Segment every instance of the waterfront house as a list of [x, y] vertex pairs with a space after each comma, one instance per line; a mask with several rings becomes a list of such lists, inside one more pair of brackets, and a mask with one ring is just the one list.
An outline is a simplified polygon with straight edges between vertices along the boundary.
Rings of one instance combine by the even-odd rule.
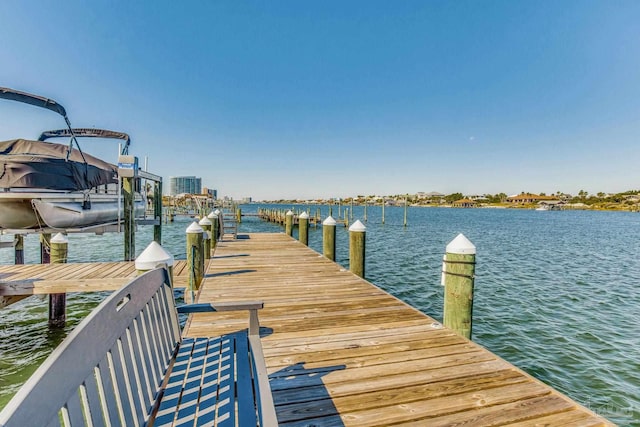
[[560, 201], [556, 197], [543, 195], [539, 195], [530, 193], [521, 193], [521, 194], [514, 196], [507, 197], [507, 202], [514, 204], [525, 204], [538, 203], [542, 201]]

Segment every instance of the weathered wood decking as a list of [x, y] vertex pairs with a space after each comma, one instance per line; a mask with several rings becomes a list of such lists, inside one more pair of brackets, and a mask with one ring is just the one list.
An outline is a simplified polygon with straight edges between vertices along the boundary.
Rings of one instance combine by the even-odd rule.
[[[6, 265], [0, 266], [0, 308], [31, 295], [59, 293], [82, 292], [113, 291], [119, 289], [131, 280], [137, 275], [133, 262], [104, 262], [100, 263], [46, 264], [12, 265]], [[186, 266], [186, 261], [182, 260], [174, 262], [174, 283], [176, 287], [187, 287], [189, 272]]]
[[[385, 426], [394, 425], [439, 426], [465, 425], [580, 426], [610, 425], [608, 422], [477, 345], [440, 326], [437, 322], [283, 234], [250, 234], [247, 239], [221, 242], [209, 267], [199, 295], [201, 301], [263, 300], [266, 306], [260, 314], [265, 355], [280, 426]], [[185, 336], [207, 336], [246, 327], [246, 316], [224, 313], [196, 314], [186, 325]]]

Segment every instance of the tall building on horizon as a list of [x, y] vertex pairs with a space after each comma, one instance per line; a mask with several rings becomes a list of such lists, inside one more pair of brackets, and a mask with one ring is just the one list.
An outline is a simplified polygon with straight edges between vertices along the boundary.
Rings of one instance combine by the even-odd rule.
[[170, 177], [170, 187], [169, 194], [173, 196], [184, 193], [193, 194], [200, 194], [202, 190], [201, 181], [201, 177], [189, 176], [179, 176], [175, 177]]

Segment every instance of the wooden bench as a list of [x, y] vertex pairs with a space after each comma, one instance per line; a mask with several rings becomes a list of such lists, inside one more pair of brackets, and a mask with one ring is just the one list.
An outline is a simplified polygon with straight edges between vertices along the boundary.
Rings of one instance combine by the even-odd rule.
[[[262, 302], [211, 304], [197, 304], [176, 309], [166, 269], [159, 268], [138, 277], [102, 302], [53, 352], [0, 413], [0, 426], [123, 426], [164, 425], [277, 426], [277, 421], [259, 336], [258, 309], [262, 308]], [[177, 310], [182, 312], [249, 310], [249, 329], [218, 337], [181, 339]]]

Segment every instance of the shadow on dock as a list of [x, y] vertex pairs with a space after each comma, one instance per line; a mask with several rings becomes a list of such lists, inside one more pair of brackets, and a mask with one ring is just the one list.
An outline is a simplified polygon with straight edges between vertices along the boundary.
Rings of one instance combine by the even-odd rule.
[[240, 257], [244, 257], [251, 256], [248, 254], [235, 254], [233, 255], [215, 256], [212, 258], [217, 259], [233, 258]]
[[304, 362], [300, 362], [269, 375], [279, 426], [316, 427], [322, 426], [343, 427], [344, 424], [323, 382], [322, 377], [336, 371], [345, 369], [346, 365], [338, 365], [308, 369], [304, 368]]
[[212, 273], [206, 274], [205, 273], [204, 278], [208, 278], [226, 276], [236, 275], [240, 274], [256, 272], [256, 270], [248, 269], [244, 269], [242, 270], [238, 270], [219, 273]]

